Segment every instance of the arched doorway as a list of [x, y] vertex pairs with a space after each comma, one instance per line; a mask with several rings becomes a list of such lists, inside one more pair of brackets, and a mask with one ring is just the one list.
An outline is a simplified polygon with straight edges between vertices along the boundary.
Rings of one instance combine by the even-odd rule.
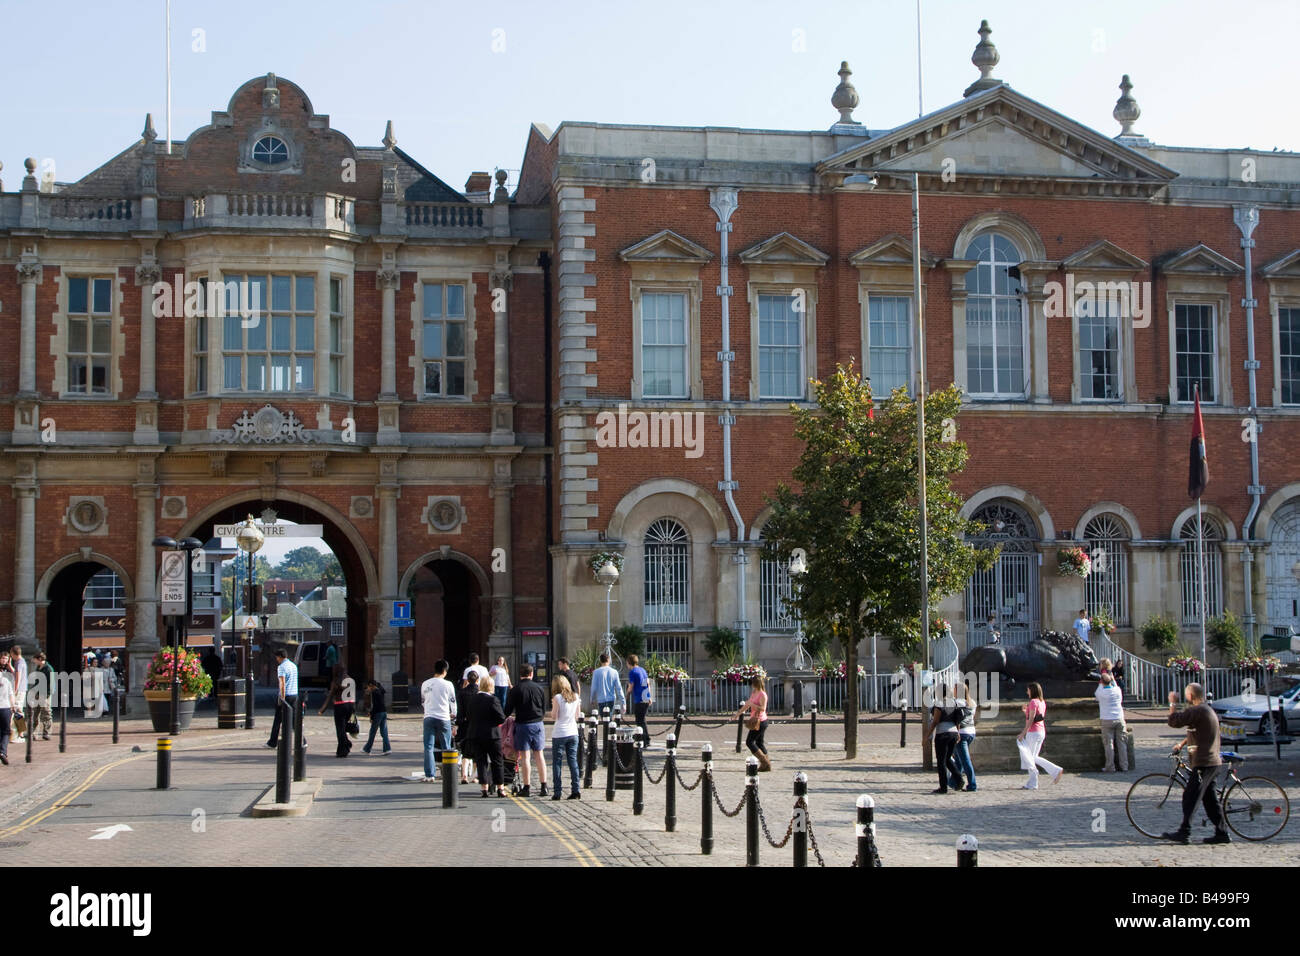
[[1036, 546], [1040, 533], [1030, 516], [1013, 502], [996, 500], [983, 505], [972, 514], [971, 520], [984, 525], [984, 530], [970, 541], [977, 547], [1001, 546], [1000, 556], [991, 569], [973, 574], [966, 589], [967, 649], [990, 643], [988, 620], [991, 613], [1000, 628], [1003, 645], [1027, 644], [1038, 633], [1040, 616], [1038, 555]]
[[1290, 626], [1300, 628], [1300, 569], [1300, 502], [1293, 501], [1282, 508], [1272, 518], [1269, 534], [1270, 540], [1267, 561], [1266, 612], [1268, 627]]
[[438, 559], [427, 562], [416, 569], [409, 582], [406, 593], [411, 602], [414, 621], [409, 648], [403, 660], [412, 681], [418, 684], [432, 675], [433, 665], [440, 657], [449, 660], [452, 674], [459, 674], [471, 652], [484, 656], [486, 651], [485, 608], [482, 591], [476, 578], [464, 564], [452, 559]]
[[83, 629], [86, 587], [97, 573], [109, 570], [105, 565], [95, 561], [76, 561], [59, 570], [47, 588], [46, 628], [44, 646], [51, 666], [57, 672], [73, 672], [81, 669], [84, 650]]

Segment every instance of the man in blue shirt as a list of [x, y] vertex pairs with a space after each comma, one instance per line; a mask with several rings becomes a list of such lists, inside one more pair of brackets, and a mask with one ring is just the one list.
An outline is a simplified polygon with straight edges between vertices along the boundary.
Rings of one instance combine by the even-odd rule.
[[600, 666], [593, 671], [591, 698], [595, 712], [600, 715], [607, 710], [611, 712], [616, 699], [626, 711], [626, 699], [620, 682], [618, 673], [610, 664], [610, 656], [606, 651], [599, 656]]
[[[279, 698], [288, 702], [291, 714], [296, 712], [298, 697], [298, 670], [295, 664], [287, 660], [285, 649], [281, 648], [276, 651]], [[277, 746], [282, 717], [281, 708], [277, 705], [270, 738], [267, 743], [268, 747], [273, 748]], [[292, 734], [292, 727], [286, 727], [286, 734]]]
[[639, 664], [637, 654], [626, 657], [629, 665], [627, 696], [634, 709], [636, 723], [641, 730], [643, 744], [648, 747], [650, 739], [645, 717], [652, 700], [647, 672]]

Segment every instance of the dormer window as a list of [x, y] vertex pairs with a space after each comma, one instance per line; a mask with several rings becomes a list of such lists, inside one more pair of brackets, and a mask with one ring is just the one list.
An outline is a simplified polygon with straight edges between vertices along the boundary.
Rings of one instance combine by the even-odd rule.
[[277, 165], [288, 161], [289, 155], [287, 144], [277, 136], [265, 136], [257, 140], [253, 147], [252, 156], [255, 161], [268, 165]]

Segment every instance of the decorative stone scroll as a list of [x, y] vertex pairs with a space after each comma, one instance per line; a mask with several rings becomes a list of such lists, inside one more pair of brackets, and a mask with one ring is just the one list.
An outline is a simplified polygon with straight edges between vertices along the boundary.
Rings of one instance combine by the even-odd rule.
[[292, 411], [283, 412], [268, 404], [251, 415], [246, 409], [234, 424], [232, 430], [222, 434], [221, 441], [246, 444], [253, 443], [264, 444], [298, 442], [307, 443], [314, 441], [313, 437], [304, 430], [303, 425]]

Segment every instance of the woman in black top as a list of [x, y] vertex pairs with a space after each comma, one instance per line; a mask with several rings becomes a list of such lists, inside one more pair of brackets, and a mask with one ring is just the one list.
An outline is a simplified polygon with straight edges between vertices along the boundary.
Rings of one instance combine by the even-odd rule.
[[469, 735], [476, 754], [482, 797], [487, 798], [489, 791], [487, 768], [491, 766], [491, 777], [498, 797], [505, 798], [504, 783], [504, 770], [501, 746], [500, 726], [506, 719], [500, 702], [495, 695], [494, 681], [489, 675], [483, 675], [479, 681], [479, 689], [472, 701], [469, 710]]
[[935, 759], [938, 773], [939, 787], [931, 793], [946, 794], [950, 792], [950, 777], [956, 776], [956, 767], [953, 758], [959, 739], [958, 725], [964, 715], [964, 700], [960, 702], [953, 696], [953, 689], [947, 685], [941, 685], [942, 696], [936, 699], [932, 711], [934, 730]]
[[477, 684], [463, 676], [456, 689], [457, 712], [454, 724], [454, 741], [462, 755], [460, 775], [460, 783], [472, 783], [475, 777], [469, 773], [470, 764], [476, 757], [476, 751], [469, 738], [469, 726], [472, 703], [478, 692]]

